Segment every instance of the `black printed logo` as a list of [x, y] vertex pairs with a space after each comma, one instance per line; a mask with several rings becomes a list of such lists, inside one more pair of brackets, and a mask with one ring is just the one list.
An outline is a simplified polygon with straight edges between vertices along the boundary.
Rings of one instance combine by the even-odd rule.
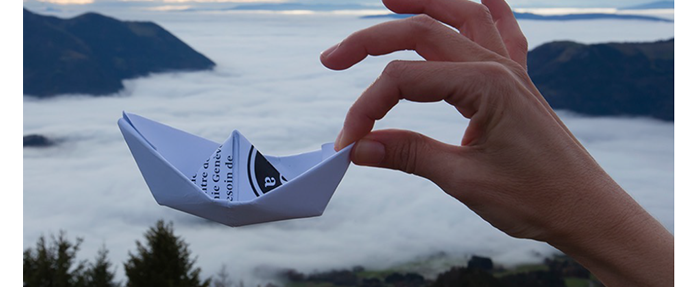
[[[281, 175], [277, 169], [272, 166], [260, 152], [251, 147], [248, 158], [248, 178], [255, 194], [260, 197], [260, 191], [263, 195], [281, 185], [283, 181], [287, 180]], [[254, 175], [250, 172], [254, 170]], [[254, 177], [256, 182], [251, 179]]]

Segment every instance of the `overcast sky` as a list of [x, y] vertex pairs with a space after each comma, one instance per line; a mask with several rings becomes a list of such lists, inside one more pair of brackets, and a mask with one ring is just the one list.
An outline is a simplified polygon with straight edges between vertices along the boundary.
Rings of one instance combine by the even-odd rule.
[[[190, 4], [219, 2], [228, 2], [232, 3], [237, 2], [296, 2], [320, 4], [322, 3], [333, 4], [355, 3], [368, 4], [379, 4], [380, 0], [327, 0], [323, 1], [317, 0], [24, 0], [25, 3], [30, 2], [41, 2], [63, 4], [78, 4], [101, 3], [122, 3], [125, 5], [130, 5], [146, 3], [153, 4], [161, 3], [170, 5], [175, 4]], [[507, 0], [514, 7], [522, 8], [531, 7], [577, 7], [581, 8], [612, 7], [625, 7], [643, 4], [656, 1], [650, 0], [569, 0], [565, 1], [547, 0]]]

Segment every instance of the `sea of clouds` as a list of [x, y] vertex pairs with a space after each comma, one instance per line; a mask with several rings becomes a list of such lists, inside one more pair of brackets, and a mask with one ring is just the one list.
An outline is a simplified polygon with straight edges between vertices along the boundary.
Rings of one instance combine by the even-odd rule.
[[[108, 248], [119, 279], [123, 280], [123, 264], [135, 249], [135, 240], [143, 241], [143, 233], [159, 219], [174, 222], [175, 232], [186, 240], [205, 276], [212, 276], [224, 263], [232, 277], [250, 283], [267, 282], [279, 268], [293, 268], [305, 273], [361, 265], [369, 269], [402, 266], [430, 258], [434, 273], [451, 264], [463, 264], [466, 257], [474, 254], [492, 257], [497, 262], [512, 264], [536, 261], [557, 251], [544, 243], [507, 237], [427, 180], [395, 171], [351, 166], [322, 216], [236, 228], [228, 227], [156, 205], [115, 123], [125, 110], [219, 142], [225, 140], [233, 129], [239, 130], [265, 155], [287, 155], [318, 149], [322, 143], [334, 141], [348, 107], [392, 59], [419, 59], [411, 52], [402, 52], [383, 57], [371, 57], [349, 70], [338, 72], [325, 69], [318, 60], [320, 52], [338, 42], [353, 31], [384, 21], [337, 13], [190, 12], [164, 12], [121, 9], [113, 16], [123, 20], [147, 20], [156, 22], [218, 64], [214, 71], [159, 74], [125, 82], [125, 91], [109, 97], [70, 95], [42, 100], [24, 97], [23, 134], [42, 134], [61, 140], [59, 145], [47, 148], [25, 148], [23, 166], [23, 248], [33, 247], [38, 237], [65, 230], [69, 238], [84, 237], [79, 257], [91, 260], [102, 245]], [[673, 233], [674, 227], [674, 124], [645, 118], [586, 117], [559, 110], [560, 116], [598, 162], [642, 205]], [[574, 40], [586, 43], [613, 41], [651, 41], [673, 37], [673, 23], [602, 20], [596, 21], [558, 22], [521, 21], [531, 48], [551, 40]], [[448, 143], [458, 144], [468, 123], [456, 110], [444, 103], [419, 104], [402, 102], [377, 124], [377, 128], [402, 128], [414, 130]]]

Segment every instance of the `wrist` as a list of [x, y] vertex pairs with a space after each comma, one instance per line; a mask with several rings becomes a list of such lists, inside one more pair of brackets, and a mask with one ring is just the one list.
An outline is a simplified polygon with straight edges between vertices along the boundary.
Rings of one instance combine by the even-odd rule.
[[584, 199], [578, 199], [576, 210], [585, 210], [584, 214], [572, 211], [567, 213], [568, 218], [554, 228], [552, 235], [546, 241], [553, 246], [572, 257], [587, 268], [607, 286], [673, 286], [673, 236], [608, 176], [606, 180], [596, 181], [597, 185], [590, 184], [585, 187], [592, 189], [579, 191], [584, 195]]

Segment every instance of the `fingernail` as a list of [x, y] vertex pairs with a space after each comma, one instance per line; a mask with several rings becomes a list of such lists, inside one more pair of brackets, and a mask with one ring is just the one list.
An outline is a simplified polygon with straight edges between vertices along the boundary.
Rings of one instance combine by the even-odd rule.
[[341, 42], [329, 48], [321, 53], [321, 57], [324, 58], [328, 56], [338, 48], [341, 43]]
[[361, 165], [377, 165], [383, 162], [385, 155], [385, 146], [381, 143], [376, 141], [365, 139], [363, 139], [357, 142], [352, 152], [352, 158], [355, 163]]
[[343, 128], [339, 133], [335, 141], [334, 147], [335, 151], [337, 151], [342, 150], [340, 149], [344, 147], [341, 147], [340, 144], [342, 143], [342, 139], [344, 130]]

